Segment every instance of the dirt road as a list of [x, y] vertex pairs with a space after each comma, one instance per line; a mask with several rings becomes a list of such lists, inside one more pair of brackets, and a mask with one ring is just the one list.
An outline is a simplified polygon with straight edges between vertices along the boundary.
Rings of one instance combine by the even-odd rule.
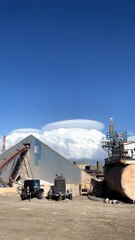
[[77, 197], [72, 200], [66, 200], [61, 202], [49, 201], [45, 199], [40, 200], [36, 199], [32, 199], [31, 201], [21, 201], [19, 196], [0, 196], [0, 239], [9, 240], [73, 240], [85, 240], [83, 239], [92, 240], [104, 240], [102, 239], [111, 240], [135, 240], [135, 205], [125, 204], [107, 204], [102, 202], [98, 202], [87, 199], [87, 197]]

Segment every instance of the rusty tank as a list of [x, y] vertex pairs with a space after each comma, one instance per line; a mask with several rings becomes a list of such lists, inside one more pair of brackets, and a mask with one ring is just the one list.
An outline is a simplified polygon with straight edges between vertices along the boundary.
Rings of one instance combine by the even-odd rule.
[[120, 132], [114, 131], [113, 121], [111, 117], [109, 127], [109, 132], [103, 140], [102, 138], [102, 145], [103, 149], [107, 151], [108, 155], [109, 156], [105, 159], [104, 172], [104, 179], [109, 189], [130, 200], [135, 201], [135, 142], [127, 140], [127, 133], [125, 132]]

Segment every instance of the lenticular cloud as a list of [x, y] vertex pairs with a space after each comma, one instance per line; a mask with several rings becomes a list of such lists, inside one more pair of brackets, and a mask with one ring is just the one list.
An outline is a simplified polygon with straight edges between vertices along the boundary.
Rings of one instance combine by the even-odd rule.
[[[105, 154], [101, 147], [101, 140], [104, 135], [101, 131], [104, 127], [104, 124], [100, 122], [91, 120], [82, 120], [79, 119], [75, 120], [69, 120], [51, 123], [44, 126], [41, 130], [35, 129], [18, 129], [11, 132], [7, 135], [7, 147], [13, 146], [15, 144], [27, 136], [31, 134], [38, 138], [45, 143], [62, 155], [70, 160], [90, 162], [104, 159]], [[0, 142], [1, 143], [2, 138]]]
[[46, 130], [52, 130], [56, 129], [54, 130], [61, 128], [77, 128], [88, 129], [86, 130], [90, 129], [94, 129], [101, 130], [104, 128], [104, 124], [100, 122], [92, 120], [84, 120], [80, 119], [76, 119], [74, 120], [68, 120], [56, 122], [45, 125], [42, 129], [43, 131]]

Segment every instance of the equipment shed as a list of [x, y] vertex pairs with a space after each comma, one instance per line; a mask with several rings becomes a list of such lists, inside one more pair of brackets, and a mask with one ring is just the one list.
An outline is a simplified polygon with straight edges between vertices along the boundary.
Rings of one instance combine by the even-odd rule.
[[80, 169], [67, 159], [63, 156], [38, 139], [32, 135], [30, 135], [9, 149], [4, 152], [0, 155], [0, 183], [1, 187], [12, 186], [19, 183], [25, 179], [30, 178], [36, 178], [41, 179], [44, 183], [49, 185], [53, 184], [56, 174], [60, 175], [61, 173], [64, 176], [68, 185], [78, 185], [86, 181], [84, 180], [90, 178], [90, 176], [82, 170]]

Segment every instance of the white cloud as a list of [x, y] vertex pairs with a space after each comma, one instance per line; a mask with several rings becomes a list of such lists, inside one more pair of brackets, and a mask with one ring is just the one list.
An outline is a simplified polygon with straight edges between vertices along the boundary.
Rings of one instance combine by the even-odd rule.
[[[104, 127], [104, 124], [100, 122], [91, 120], [84, 120], [78, 119], [76, 120], [69, 120], [51, 123], [44, 126], [41, 130], [35, 129], [17, 129], [9, 133], [6, 137], [7, 141], [6, 145], [8, 149], [11, 145], [12, 146], [27, 136], [31, 134], [40, 139], [45, 143], [51, 147], [62, 155], [69, 159], [80, 160], [82, 159], [86, 161], [93, 160], [103, 160], [106, 155], [104, 151], [101, 146], [101, 140], [104, 135], [101, 131]], [[1, 138], [0, 143], [1, 145]]]
[[98, 121], [90, 120], [80, 119], [76, 119], [74, 120], [67, 120], [63, 121], [55, 122], [45, 125], [42, 129], [43, 131], [48, 130], [46, 131], [50, 130], [62, 128], [81, 128], [89, 130], [87, 129], [93, 129], [102, 130], [104, 128], [104, 124]]
[[128, 135], [128, 141], [135, 141], [135, 133], [133, 132], [129, 132], [127, 133]]
[[38, 138], [40, 138], [41, 132], [40, 130], [36, 129], [31, 129], [27, 128], [29, 129], [17, 129], [10, 132], [6, 137], [6, 147], [8, 148], [14, 145], [20, 141], [24, 138], [31, 134]]
[[134, 136], [130, 136], [128, 137], [128, 141], [135, 141], [135, 134]]

